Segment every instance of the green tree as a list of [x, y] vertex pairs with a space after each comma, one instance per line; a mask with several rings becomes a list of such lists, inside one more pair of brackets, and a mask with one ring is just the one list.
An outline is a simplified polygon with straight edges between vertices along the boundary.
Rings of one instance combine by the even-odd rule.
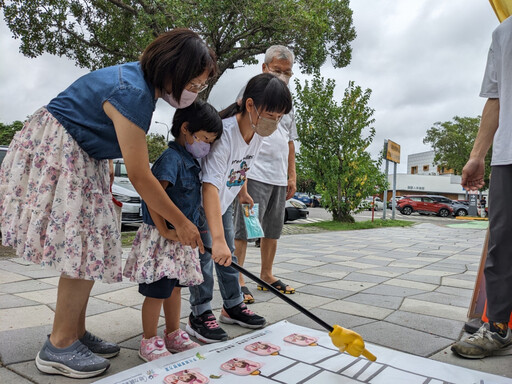
[[[271, 44], [284, 44], [292, 48], [302, 68], [308, 73], [318, 70], [330, 55], [334, 67], [344, 67], [352, 60], [350, 43], [356, 35], [352, 22], [352, 12], [349, 6], [349, 0], [281, 0], [277, 1], [259, 0], [59, 0], [0, 0], [6, 22], [14, 37], [21, 39], [21, 52], [27, 57], [36, 57], [45, 52], [70, 58], [81, 67], [93, 69], [128, 61], [136, 61], [146, 45], [162, 32], [178, 27], [187, 27], [199, 33], [217, 54], [220, 72], [219, 76], [240, 61], [245, 64], [256, 64], [255, 55], [263, 53]], [[207, 97], [218, 78], [213, 80], [203, 97]]]
[[164, 136], [160, 134], [151, 133], [146, 136], [146, 138], [149, 156], [149, 162], [154, 163], [163, 152], [163, 151], [169, 147]]
[[[479, 127], [481, 117], [461, 117], [455, 116], [452, 121], [436, 122], [428, 131], [422, 143], [431, 145], [435, 153], [434, 160], [440, 166], [454, 170], [455, 174], [461, 175], [464, 166], [469, 158]], [[490, 171], [491, 151], [489, 151], [486, 157], [486, 162], [485, 182], [488, 186]]]
[[308, 169], [302, 164], [301, 159], [297, 158], [296, 161], [296, 174], [297, 182], [296, 180], [297, 191], [306, 193], [315, 194], [316, 192], [316, 182], [307, 175]]
[[23, 122], [19, 121], [14, 121], [14, 122], [10, 124], [6, 124], [0, 123], [0, 145], [9, 145], [13, 138], [16, 132], [17, 132], [22, 129], [23, 125]]
[[295, 105], [300, 146], [299, 160], [307, 176], [316, 181], [316, 189], [322, 196], [322, 204], [331, 212], [335, 221], [354, 222], [351, 212], [356, 211], [361, 201], [366, 197], [382, 191], [386, 183], [385, 176], [379, 169], [382, 160], [374, 161], [366, 150], [373, 140], [376, 130], [371, 126], [374, 122], [373, 116], [374, 110], [368, 106], [371, 90], [364, 90], [350, 82], [339, 105], [333, 98], [335, 83], [331, 78], [326, 81], [317, 74], [310, 83], [306, 81], [304, 87], [297, 81]]

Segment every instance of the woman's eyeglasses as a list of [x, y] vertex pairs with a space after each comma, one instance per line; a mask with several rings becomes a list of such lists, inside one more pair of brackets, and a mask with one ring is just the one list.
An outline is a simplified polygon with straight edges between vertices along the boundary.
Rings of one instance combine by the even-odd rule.
[[199, 93], [205, 90], [208, 86], [208, 84], [206, 83], [201, 83], [199, 84], [190, 82], [187, 87], [188, 89], [189, 90], [193, 92]]

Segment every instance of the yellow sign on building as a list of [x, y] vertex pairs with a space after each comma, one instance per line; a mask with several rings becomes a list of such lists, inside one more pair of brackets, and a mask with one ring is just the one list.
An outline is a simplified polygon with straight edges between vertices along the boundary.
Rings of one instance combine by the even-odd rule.
[[400, 163], [400, 145], [390, 140], [387, 141], [386, 158], [388, 160], [394, 162], [398, 164]]

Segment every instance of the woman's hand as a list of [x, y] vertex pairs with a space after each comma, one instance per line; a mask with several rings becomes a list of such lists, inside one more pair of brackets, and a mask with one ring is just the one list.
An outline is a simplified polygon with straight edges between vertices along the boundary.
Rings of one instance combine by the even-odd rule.
[[185, 219], [184, 221], [176, 225], [175, 226], [176, 233], [179, 241], [184, 245], [189, 246], [193, 248], [199, 247], [199, 251], [202, 253], [205, 253], [203, 243], [201, 239], [199, 231], [195, 225], [189, 220]]
[[168, 240], [173, 241], [179, 241], [179, 238], [175, 229], [168, 229], [165, 233], [161, 234], [164, 237]]

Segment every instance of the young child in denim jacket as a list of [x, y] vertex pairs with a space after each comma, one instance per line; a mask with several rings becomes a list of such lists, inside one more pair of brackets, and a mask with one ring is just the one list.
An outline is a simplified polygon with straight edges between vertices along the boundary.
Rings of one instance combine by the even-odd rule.
[[[198, 346], [198, 344], [190, 340], [187, 333], [179, 328], [181, 300], [181, 287], [200, 284], [203, 280], [198, 254], [198, 249], [185, 246], [179, 242], [174, 228], [160, 215], [151, 209], [143, 202], [143, 223], [137, 232], [132, 248], [124, 269], [124, 276], [139, 283], [139, 291], [145, 298], [142, 309], [143, 336], [138, 354], [144, 361], [150, 361]], [[184, 109], [178, 109], [175, 114], [171, 131], [175, 139], [153, 165], [152, 171], [172, 201], [193, 224], [198, 225], [201, 200], [201, 183], [199, 177], [200, 167], [197, 159], [207, 155], [211, 144], [222, 135], [223, 127], [217, 111], [210, 104], [198, 101]], [[157, 335], [157, 327], [162, 305], [164, 310], [166, 325], [163, 338]]]

